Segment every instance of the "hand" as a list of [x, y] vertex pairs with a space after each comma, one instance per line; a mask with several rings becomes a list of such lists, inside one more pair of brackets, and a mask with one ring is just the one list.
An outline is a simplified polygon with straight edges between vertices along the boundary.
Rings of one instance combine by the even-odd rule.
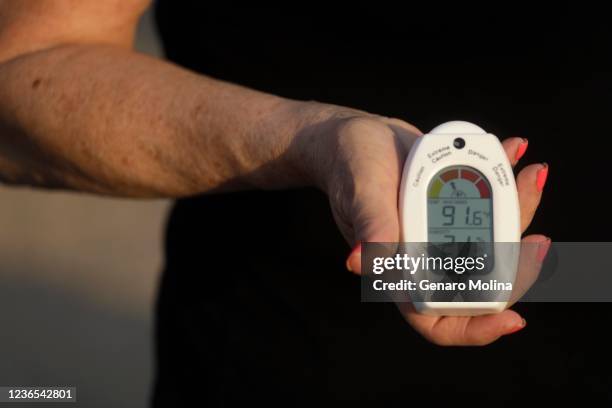
[[[347, 267], [356, 274], [361, 272], [360, 242], [398, 242], [400, 238], [400, 228], [398, 210], [398, 193], [404, 162], [413, 143], [422, 133], [415, 127], [401, 120], [377, 116], [354, 111], [348, 111], [320, 126], [317, 131], [323, 133], [323, 145], [315, 156], [319, 161], [315, 166], [318, 170], [321, 187], [327, 192], [335, 219], [342, 233], [349, 242], [357, 245], [347, 260]], [[437, 317], [418, 314], [410, 302], [397, 305], [409, 324], [429, 341], [441, 345], [484, 345], [492, 342], [502, 336], [519, 330], [525, 326], [525, 321], [519, 314], [509, 309], [498, 314], [473, 317]], [[546, 164], [531, 164], [523, 169], [516, 177], [521, 213], [521, 228], [523, 232], [529, 225], [539, 204], [548, 169]], [[502, 141], [510, 162], [514, 165], [526, 150], [527, 140], [515, 137]], [[541, 235], [533, 235], [523, 239], [531, 243], [538, 243], [546, 249], [551, 240]]]

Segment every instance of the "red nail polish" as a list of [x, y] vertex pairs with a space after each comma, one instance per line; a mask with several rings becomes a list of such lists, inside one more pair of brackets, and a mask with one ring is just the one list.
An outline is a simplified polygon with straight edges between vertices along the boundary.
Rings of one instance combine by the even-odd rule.
[[539, 192], [542, 192], [544, 188], [547, 179], [549, 167], [547, 163], [543, 163], [544, 167], [537, 172], [536, 181], [536, 185]]
[[520, 159], [525, 153], [527, 149], [528, 145], [528, 140], [524, 138], [523, 137], [523, 142], [519, 145], [516, 153], [515, 160], [516, 161], [520, 160]]
[[551, 244], [551, 240], [549, 237], [548, 239], [540, 243], [539, 242], [537, 253], [537, 260], [541, 263], [543, 262], [550, 248]]
[[348, 257], [346, 261], [346, 267], [349, 271], [353, 272], [353, 268], [351, 264], [351, 260], [355, 257], [353, 256], [360, 256], [361, 252], [361, 243], [358, 243], [352, 250]]

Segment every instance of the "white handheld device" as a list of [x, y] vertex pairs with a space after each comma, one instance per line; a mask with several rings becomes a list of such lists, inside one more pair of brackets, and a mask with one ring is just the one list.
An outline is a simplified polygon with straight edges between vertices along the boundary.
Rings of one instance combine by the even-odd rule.
[[[411, 150], [404, 167], [400, 190], [399, 205], [403, 243], [481, 242], [493, 243], [494, 252], [499, 252], [502, 246], [494, 243], [520, 243], [520, 210], [513, 172], [505, 151], [497, 137], [471, 123], [462, 121], [453, 121], [439, 125], [429, 133], [417, 139]], [[421, 313], [439, 315], [476, 315], [500, 312], [507, 307], [507, 299], [500, 301], [434, 301], [429, 300], [414, 300], [416, 309]], [[503, 244], [513, 247], [510, 255], [496, 256], [492, 276], [508, 276], [515, 277], [518, 264], [518, 244]]]

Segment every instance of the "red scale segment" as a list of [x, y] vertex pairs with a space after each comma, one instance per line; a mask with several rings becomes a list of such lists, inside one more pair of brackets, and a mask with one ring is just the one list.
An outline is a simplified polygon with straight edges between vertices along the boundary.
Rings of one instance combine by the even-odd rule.
[[473, 182], [476, 182], [477, 179], [481, 177], [473, 171], [463, 169], [461, 173], [462, 178]]
[[440, 178], [445, 182], [459, 178], [458, 171], [457, 169], [455, 169], [447, 171], [440, 175]]
[[[489, 187], [487, 183], [481, 177], [477, 172], [462, 168], [461, 170], [457, 169], [450, 169], [439, 175], [439, 178], [444, 184], [450, 181], [458, 179], [464, 179], [469, 181], [473, 183], [478, 188], [480, 194], [480, 198], [491, 198], [491, 192]], [[437, 188], [432, 188], [431, 194], [435, 190], [436, 190], [433, 196], [437, 197], [437, 194], [442, 186], [442, 184], [438, 184]]]
[[491, 193], [489, 188], [485, 181], [481, 179], [476, 185], [480, 193], [480, 197], [483, 198], [490, 198]]

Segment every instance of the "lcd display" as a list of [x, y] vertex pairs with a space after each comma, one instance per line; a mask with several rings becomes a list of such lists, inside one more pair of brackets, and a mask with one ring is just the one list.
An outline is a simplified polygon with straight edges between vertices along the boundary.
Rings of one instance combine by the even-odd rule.
[[493, 242], [492, 213], [492, 196], [490, 184], [483, 174], [473, 168], [466, 166], [451, 166], [441, 170], [431, 180], [428, 187], [427, 209], [428, 217], [428, 241], [433, 243], [454, 242]]

